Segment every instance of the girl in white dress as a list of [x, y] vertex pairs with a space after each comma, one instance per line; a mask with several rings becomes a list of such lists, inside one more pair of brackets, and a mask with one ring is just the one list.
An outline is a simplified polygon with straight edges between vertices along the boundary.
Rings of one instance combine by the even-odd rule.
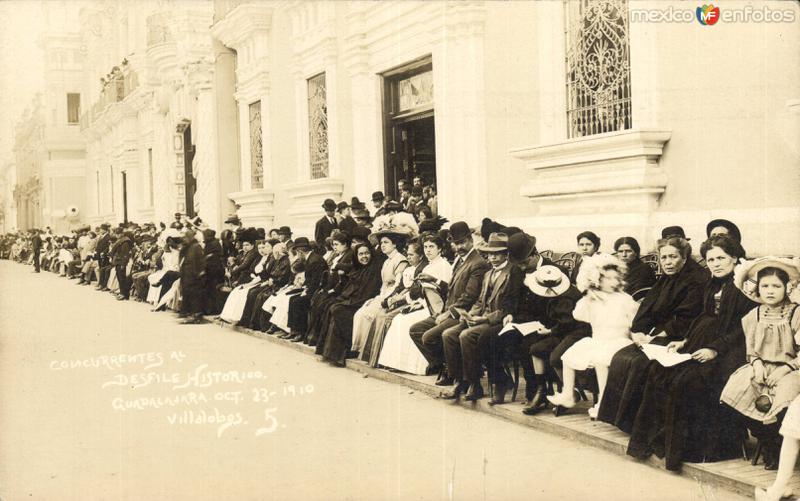
[[169, 240], [165, 239], [163, 245], [164, 251], [162, 255], [162, 268], [147, 277], [150, 284], [147, 296], [146, 301], [154, 305], [159, 302], [161, 286], [154, 284], [159, 284], [164, 275], [170, 271], [175, 272], [179, 272], [180, 266], [179, 250], [175, 241], [171, 237]]
[[[425, 375], [428, 362], [418, 349], [410, 336], [410, 329], [412, 325], [429, 317], [431, 313], [427, 308], [424, 298], [418, 298], [408, 308], [408, 313], [402, 313], [394, 317], [385, 337], [378, 361], [379, 365], [403, 371], [412, 374]], [[426, 236], [423, 245], [423, 251], [429, 262], [417, 278], [417, 281], [436, 282], [443, 291], [452, 278], [452, 267], [441, 255], [444, 244], [443, 240], [436, 235]]]
[[248, 291], [262, 282], [261, 275], [268, 263], [269, 259], [272, 254], [272, 247], [270, 243], [262, 240], [258, 242], [258, 251], [261, 257], [254, 270], [251, 274], [250, 281], [236, 287], [231, 291], [219, 316], [221, 320], [231, 323], [235, 323], [241, 320], [247, 298]]
[[605, 387], [610, 363], [612, 358], [616, 352], [632, 343], [630, 331], [630, 327], [639, 305], [631, 296], [623, 292], [625, 265], [616, 257], [603, 253], [585, 257], [576, 281], [579, 290], [586, 291], [586, 295], [576, 303], [572, 316], [577, 320], [589, 323], [592, 328], [592, 337], [579, 340], [561, 356], [563, 364], [563, 388], [561, 392], [547, 398], [552, 404], [569, 408], [575, 405], [573, 390], [575, 383], [575, 372], [594, 367], [598, 382], [598, 400], [588, 413], [592, 418], [596, 417]]

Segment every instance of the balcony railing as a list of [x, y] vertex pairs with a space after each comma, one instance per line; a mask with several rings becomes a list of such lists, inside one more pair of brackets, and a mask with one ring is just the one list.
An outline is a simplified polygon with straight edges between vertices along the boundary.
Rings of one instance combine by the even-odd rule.
[[91, 126], [104, 111], [109, 104], [123, 101], [129, 95], [139, 86], [138, 73], [129, 67], [114, 76], [103, 88], [97, 101], [93, 103], [90, 109], [80, 117], [80, 129], [84, 130]]

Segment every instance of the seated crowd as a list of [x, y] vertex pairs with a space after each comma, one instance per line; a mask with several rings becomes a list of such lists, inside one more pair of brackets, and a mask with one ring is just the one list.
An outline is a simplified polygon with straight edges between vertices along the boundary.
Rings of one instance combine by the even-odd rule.
[[437, 213], [434, 190], [416, 185], [398, 202], [373, 193], [374, 214], [355, 197], [350, 203], [325, 200], [313, 239], [293, 236], [290, 228], [244, 228], [236, 215], [228, 219], [219, 239], [199, 218], [189, 219], [178, 214], [170, 226], [153, 224], [86, 227], [61, 237], [37, 230], [4, 236], [0, 241], [0, 257], [25, 262], [117, 294], [117, 298], [150, 302], [154, 311], [176, 309], [188, 324], [205, 322], [203, 315], [310, 346], [328, 363], [343, 367], [347, 358], [357, 358], [372, 366], [435, 377], [445, 398], [472, 401], [484, 398], [483, 375], [488, 376], [492, 405], [504, 404], [507, 392], [517, 385], [511, 367], [521, 368], [525, 382], [525, 414], [532, 415], [551, 405], [558, 410], [574, 407], [587, 388], [595, 395], [588, 415], [630, 434], [628, 454], [638, 458], [663, 457], [669, 470], [678, 470], [682, 462], [708, 462], [740, 457], [748, 432], [759, 440], [768, 470], [777, 468], [783, 435], [786, 439], [778, 480], [762, 497], [775, 500], [785, 493], [800, 440], [800, 293], [800, 261], [778, 257], [746, 258], [738, 226], [727, 220], [711, 220], [697, 260], [681, 226], [665, 227], [653, 255], [643, 255], [636, 239], [625, 235], [614, 242], [613, 253], [600, 253], [600, 239], [589, 230], [576, 235], [577, 251], [560, 256], [538, 250], [535, 236], [486, 218], [477, 229], [459, 220], [442, 229], [448, 221]]

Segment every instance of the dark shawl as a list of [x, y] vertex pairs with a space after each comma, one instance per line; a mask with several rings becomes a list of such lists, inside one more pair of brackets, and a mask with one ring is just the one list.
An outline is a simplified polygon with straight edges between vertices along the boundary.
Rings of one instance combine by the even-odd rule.
[[706, 276], [695, 267], [684, 265], [680, 271], [673, 275], [663, 275], [658, 279], [642, 302], [632, 323], [631, 331], [647, 334], [665, 332], [670, 340], [684, 339], [690, 324], [703, 310], [703, 291], [706, 281]]
[[627, 265], [627, 270], [625, 278], [626, 281], [625, 292], [631, 295], [640, 290], [652, 286], [656, 281], [656, 276], [652, 269], [648, 264], [643, 262], [637, 257], [636, 259]]

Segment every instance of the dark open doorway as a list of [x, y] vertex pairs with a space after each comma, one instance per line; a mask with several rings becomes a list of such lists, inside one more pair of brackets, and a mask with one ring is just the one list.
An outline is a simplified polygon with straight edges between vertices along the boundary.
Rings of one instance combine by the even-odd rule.
[[420, 176], [423, 185], [436, 185], [435, 126], [433, 92], [433, 71], [430, 56], [383, 74], [384, 81], [385, 175], [385, 192], [397, 200], [399, 196], [397, 184], [403, 178], [410, 187], [414, 177]]

